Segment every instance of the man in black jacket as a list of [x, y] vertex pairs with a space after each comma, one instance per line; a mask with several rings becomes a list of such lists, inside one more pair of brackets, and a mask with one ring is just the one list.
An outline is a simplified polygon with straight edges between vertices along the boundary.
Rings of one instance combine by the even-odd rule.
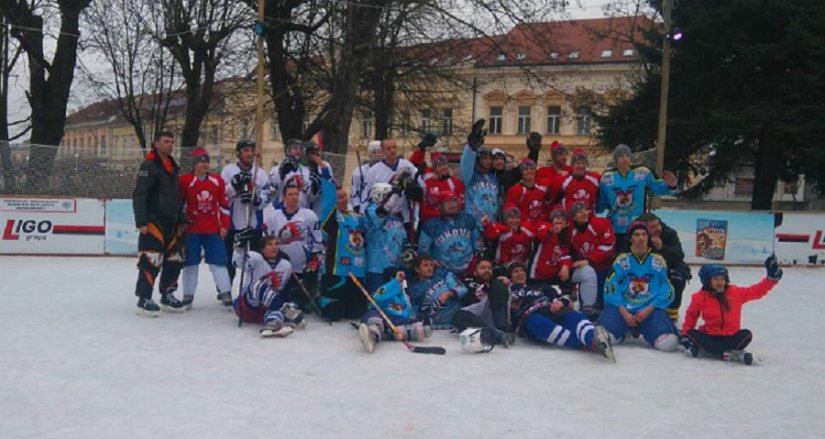
[[674, 288], [675, 298], [666, 311], [675, 324], [678, 320], [682, 296], [688, 280], [692, 278], [689, 266], [685, 262], [685, 255], [680, 240], [676, 231], [665, 224], [654, 214], [649, 212], [641, 215], [637, 220], [646, 223], [649, 231], [650, 245], [654, 251], [660, 254], [665, 258], [668, 269], [668, 278]]
[[[160, 132], [153, 141], [152, 150], [146, 157], [139, 170], [133, 196], [133, 207], [136, 225], [140, 233], [138, 243], [139, 260], [138, 265], [139, 272], [135, 294], [139, 297], [137, 314], [156, 318], [161, 308], [170, 312], [183, 312], [184, 306], [173, 294], [177, 287], [177, 280], [182, 267], [180, 222], [182, 217], [179, 181], [179, 167], [171, 156], [174, 145], [174, 135], [169, 132]], [[159, 287], [161, 295], [160, 308], [152, 299], [155, 280], [160, 272]]]

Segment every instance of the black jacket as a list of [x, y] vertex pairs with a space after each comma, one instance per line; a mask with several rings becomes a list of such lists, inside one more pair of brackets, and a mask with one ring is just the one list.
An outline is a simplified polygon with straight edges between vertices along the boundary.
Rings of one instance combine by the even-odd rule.
[[174, 159], [170, 157], [172, 164], [172, 173], [167, 172], [164, 168], [160, 157], [154, 153], [150, 153], [142, 163], [138, 173], [136, 184], [133, 194], [133, 207], [136, 227], [144, 227], [150, 222], [169, 224], [176, 224], [181, 219], [181, 207], [179, 181], [179, 168]]
[[670, 270], [674, 270], [681, 274], [686, 279], [691, 279], [691, 274], [689, 266], [684, 262], [685, 256], [680, 240], [676, 231], [660, 221], [662, 229], [661, 235], [662, 247], [658, 252], [665, 258], [667, 265]]

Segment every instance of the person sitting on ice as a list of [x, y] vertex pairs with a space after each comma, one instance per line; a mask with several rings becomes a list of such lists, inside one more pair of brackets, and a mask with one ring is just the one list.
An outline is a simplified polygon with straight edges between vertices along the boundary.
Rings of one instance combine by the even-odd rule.
[[462, 350], [466, 352], [490, 352], [495, 345], [501, 345], [507, 348], [515, 342], [515, 336], [511, 331], [509, 311], [509, 291], [507, 286], [502, 280], [506, 278], [493, 278], [493, 262], [488, 259], [480, 259], [476, 265], [474, 278], [465, 279], [463, 283], [468, 287], [468, 293], [462, 299], [463, 308], [454, 314], [451, 322], [459, 336]]
[[614, 261], [613, 272], [606, 282], [604, 296], [605, 308], [598, 320], [597, 324], [605, 327], [611, 335], [613, 344], [622, 342], [628, 332], [638, 336], [639, 332], [649, 344], [659, 350], [668, 351], [675, 349], [678, 344], [678, 335], [675, 327], [665, 311], [672, 301], [674, 295], [673, 288], [667, 278], [667, 265], [664, 258], [650, 249], [647, 224], [636, 221], [627, 228], [631, 244], [629, 252], [620, 254]]
[[509, 265], [508, 269], [510, 300], [510, 311], [514, 333], [546, 343], [574, 349], [582, 349], [601, 353], [607, 359], [615, 362], [612, 348], [607, 331], [602, 326], [596, 326], [583, 314], [573, 309], [570, 297], [562, 294], [558, 289], [547, 284], [527, 284], [527, 272], [523, 263], [515, 262]]
[[430, 327], [413, 318], [412, 307], [409, 297], [405, 293], [403, 284], [405, 280], [404, 271], [398, 271], [394, 277], [375, 291], [372, 295], [373, 299], [393, 325], [386, 324], [382, 315], [372, 304], [362, 316], [359, 328], [359, 336], [365, 349], [369, 353], [373, 353], [379, 340], [419, 341], [431, 335], [432, 331]]
[[468, 290], [454, 274], [441, 268], [433, 258], [426, 254], [418, 254], [414, 260], [413, 266], [416, 276], [410, 283], [409, 293], [413, 308], [419, 319], [428, 320], [436, 327], [448, 326], [452, 317], [461, 307], [460, 301], [466, 295]]
[[[744, 303], [764, 297], [776, 286], [783, 274], [777, 263], [776, 256], [772, 255], [765, 260], [766, 277], [755, 284], [745, 287], [730, 284], [728, 270], [720, 264], [707, 264], [702, 266], [699, 272], [699, 277], [702, 283], [702, 289], [693, 295], [685, 315], [685, 319], [682, 330], [682, 345], [694, 358], [704, 351], [709, 354], [719, 356], [724, 360], [734, 358], [751, 365], [753, 358], [751, 354], [743, 351], [749, 344], [753, 336], [750, 330], [741, 328], [741, 311]], [[700, 316], [705, 323], [696, 330], [695, 325]]]
[[[276, 236], [265, 236], [260, 241], [260, 252], [254, 251], [249, 251], [245, 263], [244, 283], [241, 287], [239, 296], [235, 299], [233, 304], [235, 313], [243, 322], [264, 324], [264, 328], [260, 332], [262, 336], [286, 336], [292, 333], [294, 325], [304, 325], [302, 312], [293, 304], [285, 301], [284, 288], [293, 272], [291, 263], [286, 255], [280, 251]], [[237, 267], [243, 266], [244, 257], [243, 252], [239, 250], [233, 254], [233, 261]]]

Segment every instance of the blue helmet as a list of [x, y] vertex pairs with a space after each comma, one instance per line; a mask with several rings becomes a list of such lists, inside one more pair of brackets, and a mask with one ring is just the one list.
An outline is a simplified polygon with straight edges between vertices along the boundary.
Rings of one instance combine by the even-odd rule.
[[725, 276], [726, 285], [730, 283], [729, 274], [727, 268], [720, 264], [714, 264], [706, 264], [701, 267], [698, 274], [703, 287], [703, 288], [708, 289], [710, 284], [710, 278], [718, 276]]

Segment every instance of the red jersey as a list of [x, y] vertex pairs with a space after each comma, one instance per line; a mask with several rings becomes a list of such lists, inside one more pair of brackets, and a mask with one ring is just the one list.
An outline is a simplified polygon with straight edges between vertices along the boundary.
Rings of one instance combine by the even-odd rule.
[[551, 165], [539, 167], [537, 170], [536, 179], [539, 182], [545, 185], [553, 185], [556, 180], [560, 181], [567, 177], [572, 171], [572, 166], [566, 165], [560, 170], [551, 164]]
[[690, 304], [686, 312], [682, 330], [683, 335], [694, 328], [699, 317], [703, 318], [704, 324], [697, 329], [703, 333], [716, 336], [728, 336], [733, 335], [741, 329], [741, 310], [744, 303], [761, 298], [767, 294], [778, 282], [765, 278], [756, 284], [746, 287], [729, 285], [724, 294], [729, 304], [729, 308], [725, 310], [718, 299], [703, 289], [692, 295]]
[[221, 228], [230, 229], [229, 205], [223, 180], [219, 175], [209, 174], [203, 179], [196, 178], [193, 173], [183, 175], [180, 179], [180, 191], [183, 201], [187, 220], [191, 223], [184, 230], [189, 233], [218, 233]]
[[572, 259], [570, 255], [570, 247], [566, 239], [567, 230], [563, 230], [558, 234], [552, 233], [552, 225], [549, 223], [541, 223], [536, 229], [536, 237], [539, 243], [531, 262], [530, 266], [529, 277], [534, 280], [549, 280], [558, 276], [559, 271], [563, 265], [570, 267], [572, 264]]
[[608, 219], [596, 217], [591, 217], [589, 222], [584, 230], [580, 230], [575, 223], [568, 226], [568, 234], [572, 252], [575, 260], [587, 259], [595, 271], [599, 272], [610, 269], [612, 265], [615, 255], [615, 236], [612, 225]]
[[444, 178], [440, 178], [431, 173], [424, 176], [424, 192], [423, 201], [420, 205], [420, 224], [422, 225], [428, 220], [440, 216], [438, 197], [439, 193], [449, 190], [455, 193], [459, 203], [459, 209], [463, 212], [465, 204], [465, 188], [464, 184], [460, 179], [451, 176]]
[[588, 172], [581, 178], [576, 178], [570, 175], [563, 179], [561, 185], [561, 204], [566, 213], [572, 205], [578, 202], [585, 203], [591, 211], [594, 211], [599, 189], [600, 174], [593, 172]]
[[526, 265], [529, 259], [532, 243], [536, 236], [532, 227], [523, 221], [515, 231], [504, 224], [491, 222], [484, 227], [484, 237], [488, 240], [498, 240], [498, 245], [495, 257], [495, 263], [499, 265], [505, 265], [511, 262], [519, 262]]
[[558, 193], [557, 188], [547, 186], [537, 183], [530, 187], [526, 186], [520, 182], [509, 189], [507, 193], [504, 205], [507, 206], [512, 205], [518, 207], [522, 220], [535, 224], [539, 222], [548, 220], [553, 201]]

